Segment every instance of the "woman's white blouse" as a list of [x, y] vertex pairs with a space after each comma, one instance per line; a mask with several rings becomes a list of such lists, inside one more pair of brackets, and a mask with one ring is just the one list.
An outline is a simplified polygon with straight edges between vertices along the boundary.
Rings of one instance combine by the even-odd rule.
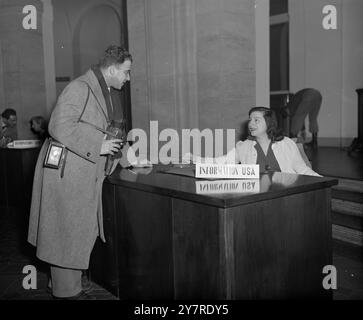
[[[287, 137], [283, 137], [285, 138], [272, 144], [272, 150], [280, 167], [281, 172], [305, 175], [320, 176], [306, 165], [295, 142]], [[217, 158], [215, 158], [213, 162], [218, 163], [231, 163], [252, 164], [256, 164], [257, 158], [257, 152], [254, 145], [258, 142], [251, 140], [237, 142], [236, 147], [229, 152], [224, 156]]]

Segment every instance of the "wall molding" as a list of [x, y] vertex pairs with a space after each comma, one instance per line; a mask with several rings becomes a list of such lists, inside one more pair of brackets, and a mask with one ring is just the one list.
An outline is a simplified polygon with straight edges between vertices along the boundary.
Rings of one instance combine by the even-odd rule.
[[151, 63], [150, 48], [151, 50], [150, 44], [152, 43], [151, 34], [150, 10], [150, 4], [148, 0], [144, 0], [144, 16], [145, 34], [145, 38], [146, 60], [146, 69], [147, 91], [147, 100], [148, 106], [147, 110], [148, 114], [148, 119], [147, 123], [149, 132], [150, 130], [150, 121], [154, 119], [151, 118], [152, 112], [152, 99], [151, 76]]
[[318, 137], [318, 144], [319, 146], [328, 147], [349, 147], [351, 144], [354, 138], [343, 138], [345, 137], [339, 138], [322, 137]]
[[53, 25], [53, 6], [51, 0], [42, 0], [43, 6], [42, 22], [43, 42], [44, 67], [45, 77], [45, 85], [46, 107], [46, 111], [48, 118], [50, 115], [56, 102], [57, 95], [56, 94], [56, 86], [55, 63], [54, 38]]
[[255, 64], [256, 72], [256, 106], [270, 106], [270, 30], [269, 1], [256, 0], [255, 11], [255, 27], [256, 47], [255, 52], [256, 60]]
[[0, 39], [0, 105], [1, 107], [0, 112], [2, 112], [5, 107], [5, 98], [4, 83], [4, 79], [3, 74], [4, 76], [3, 63], [2, 48], [2, 44]]
[[196, 5], [195, 0], [173, 0], [172, 9], [173, 29], [173, 47], [174, 71], [175, 105], [175, 125], [178, 129], [199, 127], [198, 91], [197, 70], [197, 47], [196, 24]]

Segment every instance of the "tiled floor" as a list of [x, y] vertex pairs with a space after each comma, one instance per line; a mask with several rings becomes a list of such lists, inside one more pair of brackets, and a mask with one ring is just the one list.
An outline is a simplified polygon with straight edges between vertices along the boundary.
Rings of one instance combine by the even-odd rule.
[[305, 151], [308, 157], [312, 162], [313, 169], [317, 172], [324, 176], [335, 177], [356, 180], [363, 180], [363, 153], [359, 153], [355, 152], [348, 156], [347, 148], [325, 147], [320, 147], [317, 149], [305, 148]]
[[[23, 235], [26, 234], [24, 224], [20, 223], [21, 219], [16, 214], [10, 215], [3, 214], [0, 207], [0, 300], [49, 300], [53, 298], [47, 293], [46, 288], [48, 279], [47, 270], [47, 266], [34, 257], [34, 248], [27, 244]], [[37, 269], [37, 290], [25, 290], [22, 283], [27, 274], [23, 274], [23, 268], [27, 265], [34, 265]], [[92, 290], [89, 294], [99, 300], [117, 300], [114, 296], [106, 290], [92, 282]]]
[[[47, 276], [47, 267], [38, 260], [34, 260], [34, 250], [31, 246], [26, 244], [24, 236], [26, 228], [19, 221], [24, 220], [19, 218], [16, 214], [10, 215], [3, 214], [0, 209], [0, 300], [47, 300], [51, 299], [50, 295], [46, 292]], [[337, 269], [338, 277], [338, 288], [334, 293], [334, 299], [338, 300], [363, 299], [363, 248], [345, 244], [344, 242], [334, 241], [333, 258], [334, 265]], [[22, 285], [23, 280], [26, 275], [22, 273], [23, 267], [30, 264], [37, 267], [37, 290], [25, 290]], [[93, 289], [90, 294], [98, 300], [115, 300], [116, 298], [106, 290], [93, 283]]]
[[333, 250], [333, 262], [337, 269], [337, 280], [338, 290], [335, 291], [334, 295], [334, 299], [339, 300], [363, 300], [363, 248], [358, 246], [350, 245], [335, 239]]

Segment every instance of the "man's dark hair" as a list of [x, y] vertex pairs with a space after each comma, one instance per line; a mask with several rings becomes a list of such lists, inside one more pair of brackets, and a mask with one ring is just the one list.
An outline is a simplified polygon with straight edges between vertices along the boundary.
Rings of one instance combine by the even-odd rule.
[[15, 116], [17, 115], [15, 110], [10, 108], [6, 109], [2, 112], [1, 116], [3, 117], [3, 118], [8, 120], [12, 115]]
[[[271, 109], [264, 107], [259, 107], [254, 107], [249, 110], [249, 116], [254, 112], [260, 112], [262, 113], [266, 123], [267, 128], [266, 132], [269, 138], [272, 142], [281, 141], [284, 137], [281, 133], [282, 130], [278, 128], [276, 117], [274, 113]], [[249, 139], [254, 139], [254, 137], [250, 136], [249, 135]]]
[[130, 60], [132, 63], [132, 57], [130, 53], [124, 48], [119, 46], [114, 45], [110, 45], [105, 51], [104, 54], [101, 58], [98, 65], [101, 68], [106, 68], [112, 65], [117, 64], [121, 64], [125, 62], [125, 60]]

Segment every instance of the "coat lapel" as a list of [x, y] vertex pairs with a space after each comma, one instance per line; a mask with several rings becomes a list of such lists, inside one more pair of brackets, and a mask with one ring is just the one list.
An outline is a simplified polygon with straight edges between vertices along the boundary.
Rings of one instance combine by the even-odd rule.
[[103, 114], [104, 115], [107, 122], [108, 124], [110, 121], [110, 119], [108, 115], [106, 103], [100, 84], [96, 76], [92, 70], [88, 70], [85, 75], [83, 81], [87, 82], [97, 102], [97, 105], [100, 110]]
[[101, 89], [106, 105], [107, 110], [108, 118], [112, 120], [113, 118], [113, 111], [111, 95], [109, 88], [107, 86], [106, 82], [102, 73], [99, 67], [97, 66], [93, 66], [91, 69], [95, 75], [97, 79]]

